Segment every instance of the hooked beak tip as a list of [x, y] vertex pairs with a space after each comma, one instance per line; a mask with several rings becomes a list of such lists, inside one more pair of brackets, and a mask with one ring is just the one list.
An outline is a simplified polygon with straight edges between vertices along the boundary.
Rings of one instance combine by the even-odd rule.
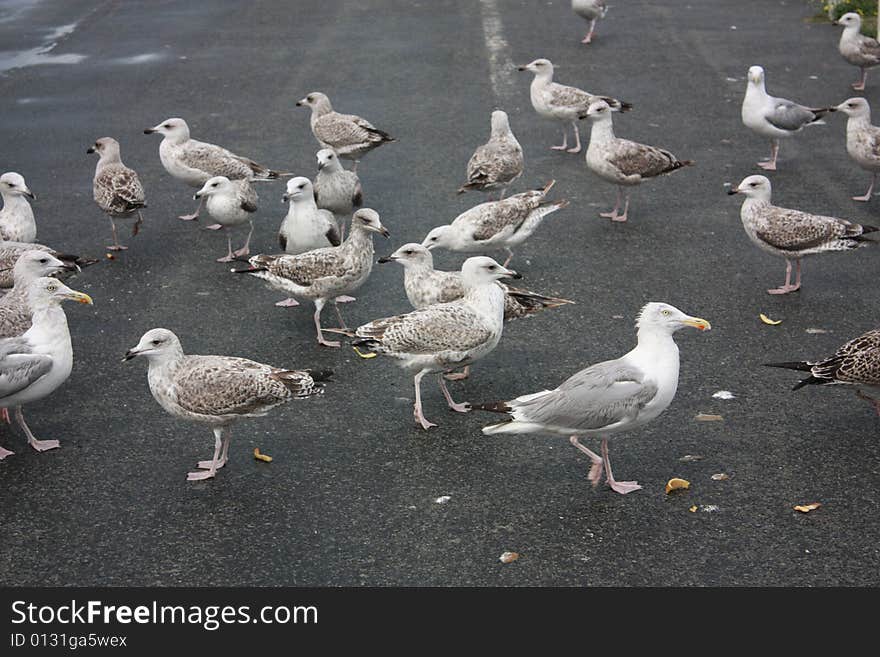
[[734, 195], [739, 193], [739, 188], [734, 188], [727, 191], [727, 195]]
[[156, 131], [155, 130], [151, 128], [148, 128], [143, 130], [144, 134], [152, 134]]
[[376, 261], [380, 264], [385, 264], [393, 261], [394, 259], [393, 257], [389, 256], [385, 257], [381, 257]]
[[95, 153], [95, 148], [93, 147], [89, 147], [86, 152], [87, 154], [91, 154]]

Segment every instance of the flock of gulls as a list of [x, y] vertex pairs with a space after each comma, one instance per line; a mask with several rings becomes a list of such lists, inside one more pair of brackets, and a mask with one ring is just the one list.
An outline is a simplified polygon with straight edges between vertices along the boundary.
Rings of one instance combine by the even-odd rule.
[[[637, 345], [618, 359], [592, 364], [555, 387], [501, 401], [474, 404], [455, 401], [446, 381], [468, 378], [471, 365], [493, 352], [500, 342], [507, 322], [574, 303], [504, 282], [522, 277], [510, 266], [514, 253], [552, 213], [565, 209], [569, 201], [552, 197], [553, 179], [534, 189], [506, 195], [525, 172], [525, 157], [504, 110], [492, 111], [489, 141], [475, 148], [458, 193], [481, 192], [490, 196], [448, 223], [431, 229], [421, 243], [405, 243], [377, 262], [396, 262], [404, 268], [404, 294], [414, 310], [349, 328], [339, 307], [368, 282], [375, 261], [374, 236], [391, 237], [378, 212], [365, 206], [357, 165], [369, 152], [397, 140], [359, 115], [337, 113], [326, 94], [314, 91], [295, 103], [311, 111], [309, 124], [318, 146], [314, 179], [272, 169], [218, 145], [193, 139], [185, 119], [169, 118], [143, 132], [162, 136], [158, 154], [166, 173], [190, 187], [199, 207], [178, 219], [192, 222], [207, 213], [211, 229], [226, 232], [227, 250], [217, 261], [240, 263], [231, 272], [259, 280], [285, 296], [276, 305], [296, 306], [305, 300], [313, 301], [316, 340], [322, 347], [339, 348], [344, 337], [362, 358], [390, 357], [414, 379], [413, 419], [425, 430], [437, 425], [426, 417], [421, 394], [421, 379], [432, 373], [451, 411], [463, 413], [479, 410], [502, 416], [482, 429], [484, 434], [543, 434], [564, 436], [591, 461], [589, 480], [623, 494], [640, 489], [638, 482], [616, 480], [609, 460], [608, 438], [648, 423], [670, 406], [678, 385], [679, 351], [672, 336], [681, 328], [710, 329], [709, 322], [661, 302], [648, 302], [637, 316]], [[87, 294], [70, 289], [59, 279], [94, 262], [37, 244], [31, 192], [21, 174], [10, 172], [0, 176], [0, 285], [7, 290], [0, 300], [0, 406], [8, 423], [12, 413], [34, 450], [57, 449], [58, 441], [36, 439], [23, 418], [23, 406], [46, 398], [69, 378], [74, 356], [62, 301], [93, 302]], [[149, 389], [160, 406], [173, 416], [210, 427], [216, 439], [212, 458], [197, 463], [188, 480], [210, 479], [228, 463], [231, 425], [240, 418], [262, 416], [286, 402], [322, 394], [332, 372], [281, 368], [227, 355], [186, 355], [178, 337], [169, 329], [153, 328], [124, 356], [147, 360]], [[580, 121], [587, 120], [591, 131], [584, 158], [587, 169], [618, 191], [613, 209], [600, 215], [618, 223], [628, 221], [630, 187], [695, 164], [664, 149], [619, 138], [613, 128], [614, 114], [634, 109], [628, 102], [555, 82], [553, 62], [540, 58], [518, 68], [533, 75], [529, 92], [535, 113], [561, 126], [564, 140], [552, 149], [581, 153]], [[801, 261], [807, 255], [866, 247], [877, 228], [771, 204], [771, 181], [764, 175], [750, 175], [729, 192], [744, 196], [740, 215], [747, 236], [761, 250], [786, 260], [786, 283], [767, 292], [787, 295], [801, 288]], [[860, 96], [818, 109], [767, 94], [763, 68], [750, 67], [742, 107], [742, 124], [771, 141], [771, 157], [758, 165], [767, 172], [777, 169], [779, 142], [837, 111], [847, 115], [846, 150], [858, 166], [872, 173], [871, 188], [854, 200], [869, 201], [880, 165], [880, 129], [871, 125], [869, 103]], [[128, 220], [136, 236], [148, 207], [145, 189], [137, 173], [122, 162], [119, 141], [103, 136], [87, 150], [98, 155], [93, 185], [94, 202], [110, 220], [114, 251], [129, 248], [118, 241], [117, 222]], [[851, 384], [880, 411], [880, 403], [863, 392], [880, 387], [880, 329], [847, 343], [827, 359], [771, 365], [810, 372], [800, 384]], [[261, 184], [285, 179], [288, 210], [279, 228], [277, 252], [251, 255], [250, 244]], [[854, 89], [864, 89], [867, 69], [880, 63], [880, 44], [860, 34], [860, 16], [851, 12], [841, 18], [840, 54], [863, 72]], [[571, 9], [590, 23], [583, 44], [592, 43], [597, 22], [608, 10], [602, 0], [573, 0]], [[465, 256], [459, 271], [435, 270], [432, 250], [447, 249]], [[332, 305], [340, 327], [323, 327], [322, 311]], [[232, 231], [248, 229], [243, 245], [234, 250]], [[600, 454], [582, 444], [587, 436], [600, 440]], [[0, 460], [13, 453], [0, 447]], [[506, 255], [502, 263], [486, 254]]]

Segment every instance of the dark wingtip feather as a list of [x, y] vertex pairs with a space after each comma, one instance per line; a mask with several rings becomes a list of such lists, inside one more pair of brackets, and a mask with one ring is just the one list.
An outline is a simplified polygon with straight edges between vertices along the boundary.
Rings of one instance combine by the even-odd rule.
[[307, 371], [313, 380], [317, 383], [321, 383], [326, 382], [332, 380], [331, 378], [335, 372], [332, 370], [313, 370], [309, 369], [305, 371]]
[[801, 371], [811, 371], [812, 366], [808, 363], [803, 361], [794, 361], [790, 362], [764, 363], [761, 365], [768, 367], [780, 368]]
[[469, 408], [473, 410], [479, 410], [497, 413], [502, 413], [507, 414], [513, 409], [504, 401], [496, 401], [492, 402], [473, 404], [469, 404]]

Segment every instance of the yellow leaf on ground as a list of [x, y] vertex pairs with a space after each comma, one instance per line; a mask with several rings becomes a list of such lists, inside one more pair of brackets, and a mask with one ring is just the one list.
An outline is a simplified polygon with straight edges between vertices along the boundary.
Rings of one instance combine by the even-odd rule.
[[816, 502], [804, 505], [798, 505], [794, 506], [793, 509], [802, 513], [808, 513], [822, 506], [822, 502]]
[[259, 448], [254, 448], [254, 458], [261, 461], [268, 463], [272, 462], [273, 458], [271, 456], [263, 454], [260, 452]]
[[782, 323], [782, 320], [774, 320], [769, 318], [766, 314], [762, 313], [758, 315], [760, 319], [764, 324], [771, 325], [778, 325]]
[[688, 489], [690, 485], [689, 481], [679, 478], [672, 478], [667, 482], [665, 490], [668, 495], [672, 490], [682, 489]]

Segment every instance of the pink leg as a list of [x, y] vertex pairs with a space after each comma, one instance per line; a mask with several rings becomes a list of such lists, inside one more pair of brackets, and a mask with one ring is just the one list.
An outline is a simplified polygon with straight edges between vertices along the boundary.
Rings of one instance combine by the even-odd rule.
[[508, 247], [504, 247], [508, 255], [502, 266], [507, 268], [507, 266], [513, 257], [514, 255], [513, 251]]
[[611, 212], [599, 213], [599, 217], [609, 218], [615, 220], [618, 215], [618, 211], [621, 203], [622, 197], [622, 190], [618, 185], [616, 192], [617, 193], [615, 205]]
[[199, 205], [193, 213], [188, 215], [182, 215], [178, 217], [180, 220], [187, 221], [191, 221], [198, 220], [200, 211], [204, 203], [204, 199], [202, 198], [199, 203]]
[[865, 89], [866, 84], [867, 72], [867, 68], [861, 66], [861, 76], [860, 81], [856, 82], [851, 85], [854, 90], [861, 91]]
[[0, 447], [0, 460], [2, 460], [9, 456], [14, 455], [14, 452], [4, 449], [6, 448]]
[[40, 440], [36, 439], [25, 422], [22, 411], [21, 406], [15, 407], [15, 416], [20, 426], [27, 436], [28, 444], [36, 450], [42, 452], [60, 447], [60, 444], [58, 440]]
[[202, 463], [208, 463], [208, 469], [189, 472], [187, 476], [187, 481], [193, 481], [209, 479], [214, 477], [219, 466], [220, 456], [223, 440], [224, 427], [216, 427], [213, 429], [215, 438], [215, 448], [213, 457], [211, 461], [200, 462], [199, 468]]
[[129, 248], [118, 243], [117, 229], [113, 218], [110, 218], [113, 238], [114, 244], [107, 247], [108, 250], [115, 251], [119, 251], [126, 250]]
[[197, 464], [197, 468], [202, 469], [209, 469], [214, 466], [215, 471], [220, 469], [225, 466], [228, 460], [228, 451], [231, 440], [231, 433], [230, 428], [226, 427], [222, 429], [225, 433], [222, 443], [222, 447], [220, 455], [215, 466], [214, 461], [210, 460], [199, 461]]
[[447, 380], [454, 381], [468, 379], [470, 371], [470, 366], [467, 364], [461, 372], [455, 373], [448, 373], [444, 375]]
[[343, 317], [340, 309], [338, 305], [334, 299], [333, 305], [339, 321], [339, 328], [345, 330], [349, 330]]
[[867, 202], [871, 200], [874, 186], [876, 181], [876, 171], [872, 175], [871, 182], [867, 192], [862, 196], [858, 196], [852, 197], [852, 200]]
[[328, 341], [323, 338], [320, 318], [321, 312], [326, 302], [326, 300], [320, 298], [315, 300], [315, 304], [316, 310], [314, 314], [314, 318], [317, 334], [318, 343], [324, 346], [331, 347], [340, 347], [340, 341]]
[[867, 401], [872, 404], [878, 416], [880, 416], [880, 399], [876, 399], [864, 393], [860, 390], [856, 390], [856, 394], [859, 398]]
[[463, 413], [469, 412], [471, 409], [468, 403], [456, 403], [453, 399], [446, 385], [444, 376], [441, 372], [438, 376], [440, 387], [450, 409], [456, 412]]
[[798, 261], [798, 268], [796, 284], [792, 286], [791, 281], [792, 265], [790, 260], [786, 259], [786, 277], [784, 285], [778, 288], [767, 290], [769, 294], [777, 295], [786, 294], [798, 290], [800, 286], [800, 261]]
[[607, 439], [602, 439], [601, 447], [605, 470], [606, 470], [606, 480], [609, 486], [616, 492], [622, 494], [626, 494], [643, 488], [635, 481], [624, 481], [620, 482], [615, 480], [612, 472], [608, 450]]
[[584, 38], [581, 43], [588, 44], [592, 42], [594, 31], [596, 23], [596, 19], [592, 19], [590, 25], [589, 31]]
[[143, 218], [139, 209], [137, 212], [137, 219], [134, 223], [132, 229], [132, 236], [136, 236], [139, 232], [141, 226], [143, 222]]
[[277, 302], [273, 305], [280, 307], [295, 307], [300, 305], [296, 299], [292, 298], [287, 298], [287, 299]]
[[778, 152], [779, 148], [779, 141], [774, 139], [775, 140], [771, 140], [771, 155], [768, 161], [757, 162], [758, 166], [765, 170], [772, 171], [776, 170]]
[[624, 208], [623, 214], [619, 215], [615, 217], [612, 217], [612, 221], [619, 222], [626, 222], [627, 220], [628, 209], [629, 197], [628, 191], [625, 195], [625, 199]]
[[554, 150], [567, 150], [567, 132], [565, 128], [563, 128], [563, 137], [564, 137], [562, 145], [558, 146], [552, 146], [551, 149]]
[[427, 372], [425, 369], [415, 375], [414, 380], [415, 395], [414, 410], [414, 418], [416, 422], [420, 424], [423, 429], [427, 430], [432, 427], [436, 427], [437, 425], [427, 420], [423, 415], [420, 391], [420, 384], [423, 377]]
[[0, 416], [6, 423], [7, 424], [11, 424], [11, 420], [8, 409], [7, 408], [3, 408], [0, 412]]
[[233, 252], [236, 257], [243, 257], [249, 255], [249, 243], [252, 236], [253, 230], [253, 223], [254, 222], [250, 221], [250, 229], [248, 234], [244, 245], [239, 249]]
[[222, 229], [223, 227], [222, 225], [218, 223], [214, 223], [204, 227], [204, 230], [208, 230], [215, 231]]
[[227, 231], [228, 252], [226, 256], [216, 259], [217, 262], [231, 262], [235, 259], [231, 247], [231, 234]]
[[588, 476], [588, 478], [594, 488], [599, 484], [604, 467], [604, 462], [601, 457], [580, 443], [577, 436], [571, 436], [570, 439], [571, 444], [589, 457], [592, 463]]
[[579, 134], [579, 130], [578, 126], [576, 122], [572, 122], [572, 127], [573, 127], [576, 140], [576, 145], [572, 148], [567, 150], [567, 152], [572, 153], [579, 153], [581, 150], [581, 144]]

